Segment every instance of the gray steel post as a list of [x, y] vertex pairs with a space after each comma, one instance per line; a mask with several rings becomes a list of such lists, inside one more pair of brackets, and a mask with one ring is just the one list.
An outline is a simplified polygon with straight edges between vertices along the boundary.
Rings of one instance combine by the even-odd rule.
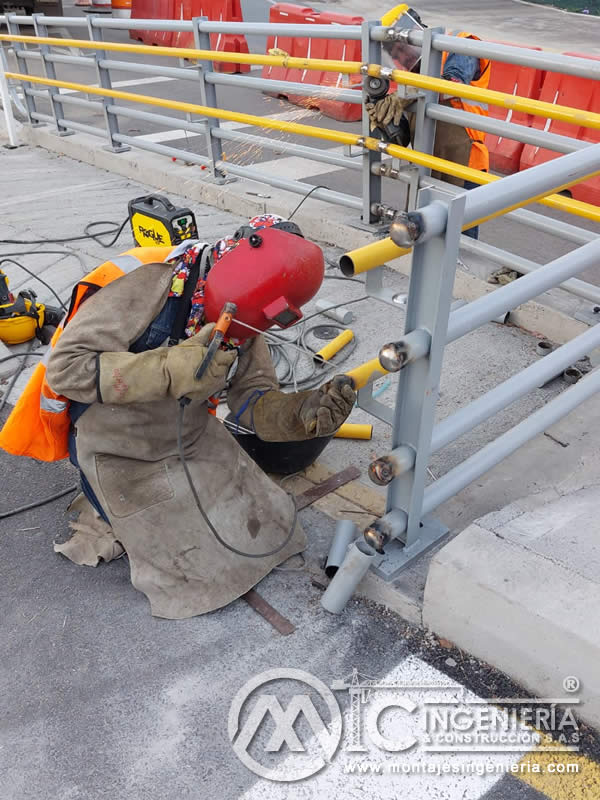
[[[105, 148], [117, 153], [128, 151], [130, 147], [121, 143], [114, 136], [119, 133], [119, 128], [117, 116], [108, 113], [107, 106], [112, 102], [112, 98], [104, 97], [102, 100], [103, 110], [109, 145]], [[104, 89], [112, 89], [112, 85], [109, 70], [101, 66], [100, 62], [106, 58], [106, 53], [100, 49], [95, 51], [94, 58], [99, 86]], [[103, 33], [102, 29], [95, 26], [93, 18], [90, 15], [87, 20], [89, 36], [90, 40], [101, 43], [103, 40]]]
[[[416, 151], [433, 154], [436, 131], [436, 120], [426, 114], [428, 105], [439, 103], [439, 93], [432, 91], [419, 91], [415, 116], [413, 147]], [[432, 34], [437, 33], [443, 33], [445, 29], [438, 28], [434, 29], [425, 29], [423, 37], [420, 74], [437, 78], [441, 76], [442, 62], [442, 54], [432, 49]], [[408, 211], [416, 208], [418, 194], [421, 178], [431, 174], [431, 169], [424, 167], [418, 167], [415, 172], [415, 179], [411, 182], [408, 200]]]
[[[378, 152], [365, 149], [363, 153], [363, 205], [362, 218], [364, 223], [371, 224], [377, 224], [380, 220], [378, 216], [372, 212], [372, 206], [381, 202], [381, 176], [374, 174], [373, 165], [379, 165], [382, 155]], [[362, 24], [361, 51], [363, 63], [381, 63], [381, 45], [371, 39], [370, 29], [379, 25], [378, 21], [366, 21]], [[371, 136], [369, 118], [365, 108], [366, 93], [363, 88], [362, 93], [363, 102], [362, 109], [362, 135], [366, 137]]]
[[0, 45], [0, 101], [3, 107], [5, 120], [9, 141], [7, 147], [11, 149], [18, 147], [18, 139], [12, 104], [7, 80], [5, 74], [7, 67], [4, 48]]
[[[206, 137], [208, 154], [210, 158], [213, 176], [217, 183], [223, 183], [226, 179], [222, 171], [218, 170], [217, 163], [223, 160], [223, 152], [220, 140], [212, 135], [214, 129], [219, 128], [220, 124], [218, 119], [207, 117], [206, 122]], [[205, 80], [205, 75], [213, 71], [212, 61], [200, 61], [198, 65], [198, 77], [200, 82], [201, 104], [213, 108], [218, 108], [215, 85]], [[209, 33], [201, 30], [200, 25], [207, 21], [207, 17], [197, 17], [192, 20], [194, 33], [194, 40], [196, 49], [211, 50]]]
[[[395, 477], [388, 487], [386, 517], [394, 519], [394, 512], [401, 511], [408, 515], [405, 536], [399, 531], [392, 531], [410, 550], [404, 560], [404, 565], [431, 547], [443, 535], [441, 530], [422, 521], [422, 505], [438, 391], [450, 311], [465, 201], [464, 194], [449, 201], [446, 231], [431, 238], [414, 248], [406, 316], [405, 334], [422, 328], [432, 334], [429, 355], [411, 362], [401, 371], [397, 393], [392, 441], [392, 451], [407, 444], [416, 452], [414, 468]], [[421, 205], [427, 203], [431, 197], [428, 189], [421, 192]]]
[[[35, 100], [32, 96], [28, 95], [26, 89], [31, 88], [31, 84], [23, 82], [23, 90], [29, 121], [32, 127], [38, 127], [42, 124], [31, 115], [37, 111]], [[25, 45], [20, 42], [14, 42], [12, 43], [19, 71], [23, 74], [29, 74], [26, 57], [23, 54], [25, 50]], [[16, 15], [6, 15], [6, 23], [9, 34], [20, 35], [20, 29], [19, 24], [16, 20]]]
[[[47, 90], [50, 100], [51, 107], [57, 130], [58, 135], [62, 136], [73, 135], [75, 131], [69, 130], [59, 124], [58, 119], [64, 116], [64, 110], [60, 100], [60, 89], [57, 87], [49, 86]], [[55, 80], [57, 79], [54, 63], [47, 58], [51, 53], [51, 47], [40, 43], [39, 47], [45, 75], [49, 79]], [[49, 37], [48, 29], [44, 21], [44, 14], [36, 14], [31, 15], [33, 16], [34, 28], [37, 36], [44, 37]]]

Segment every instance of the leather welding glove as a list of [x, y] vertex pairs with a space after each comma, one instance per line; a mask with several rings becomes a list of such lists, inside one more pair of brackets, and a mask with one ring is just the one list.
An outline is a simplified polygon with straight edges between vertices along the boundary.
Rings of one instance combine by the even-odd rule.
[[217, 350], [201, 380], [195, 380], [195, 373], [205, 357], [214, 324], [204, 326], [198, 334], [170, 348], [163, 347], [137, 354], [127, 352], [103, 353], [99, 355], [97, 379], [101, 401], [105, 403], [120, 404], [155, 401], [169, 395], [177, 399], [185, 395], [193, 395], [205, 400], [225, 387], [228, 372], [237, 355], [237, 350]]
[[371, 130], [378, 128], [384, 128], [390, 123], [399, 126], [404, 110], [414, 102], [414, 98], [401, 98], [395, 93], [390, 93], [374, 103], [368, 101], [365, 105], [366, 110], [369, 117]]
[[267, 392], [256, 403], [253, 410], [253, 421], [254, 429], [259, 438], [265, 441], [297, 441], [333, 435], [348, 417], [354, 405], [356, 398], [351, 379], [343, 375], [338, 375], [318, 389], [287, 394], [276, 390]]

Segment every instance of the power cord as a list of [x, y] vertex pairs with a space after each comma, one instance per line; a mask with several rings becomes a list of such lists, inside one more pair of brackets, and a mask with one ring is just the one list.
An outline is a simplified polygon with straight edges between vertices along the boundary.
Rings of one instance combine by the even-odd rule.
[[[95, 241], [104, 248], [109, 248], [115, 244], [129, 220], [129, 216], [121, 224], [110, 221], [95, 221], [86, 225], [84, 229], [84, 234], [76, 236], [54, 239], [50, 239], [46, 238], [37, 240], [14, 240], [12, 239], [0, 240], [0, 244], [32, 245], [33, 244], [59, 244], [76, 241], [91, 239]], [[111, 227], [97, 233], [91, 232], [91, 229], [100, 225], [110, 226]], [[101, 237], [107, 236], [114, 233], [114, 237], [108, 242], [104, 242]]]
[[0, 266], [5, 263], [10, 263], [19, 267], [32, 277], [37, 280], [47, 288], [54, 296], [60, 305], [60, 306], [65, 313], [68, 311], [66, 306], [51, 285], [20, 263], [13, 259], [5, 257], [0, 260]]
[[290, 494], [287, 495], [292, 501], [294, 509], [294, 515], [290, 530], [282, 544], [272, 550], [261, 553], [248, 553], [238, 549], [224, 541], [208, 517], [202, 505], [187, 463], [183, 443], [183, 424], [186, 405], [190, 402], [188, 398], [182, 397], [178, 402], [179, 408], [177, 418], [177, 441], [179, 457], [191, 491], [199, 511], [204, 521], [215, 538], [223, 547], [237, 555], [249, 558], [266, 558], [274, 555], [283, 550], [292, 539], [297, 524], [298, 512], [294, 497]]

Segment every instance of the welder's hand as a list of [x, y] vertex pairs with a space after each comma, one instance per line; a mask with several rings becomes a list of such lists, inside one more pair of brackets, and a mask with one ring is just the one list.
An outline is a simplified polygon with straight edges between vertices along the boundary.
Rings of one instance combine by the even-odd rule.
[[205, 358], [215, 324], [211, 323], [202, 327], [198, 334], [167, 350], [167, 355], [165, 367], [169, 380], [169, 393], [177, 399], [185, 395], [199, 395], [206, 399], [225, 388], [227, 375], [231, 366], [237, 357], [236, 349], [228, 350], [217, 349], [208, 367], [200, 380], [196, 380], [195, 375], [197, 370]]
[[203, 327], [199, 333], [187, 340], [171, 348], [162, 347], [141, 353], [119, 352], [99, 354], [97, 365], [97, 380], [99, 400], [104, 403], [123, 404], [155, 401], [169, 395], [177, 399], [185, 395], [192, 395], [207, 399], [225, 387], [228, 372], [237, 355], [237, 350], [218, 350], [200, 381], [195, 379], [195, 373], [205, 357], [214, 323]]
[[415, 100], [400, 97], [395, 93], [391, 93], [374, 103], [370, 102], [366, 103], [365, 107], [369, 116], [371, 131], [378, 127], [384, 129], [389, 123], [393, 123], [395, 126], [399, 126], [404, 110]]
[[352, 387], [352, 381], [348, 376], [338, 375], [324, 385], [310, 393], [302, 405], [299, 416], [307, 435], [316, 437], [333, 435], [348, 417], [356, 401], [356, 395]]

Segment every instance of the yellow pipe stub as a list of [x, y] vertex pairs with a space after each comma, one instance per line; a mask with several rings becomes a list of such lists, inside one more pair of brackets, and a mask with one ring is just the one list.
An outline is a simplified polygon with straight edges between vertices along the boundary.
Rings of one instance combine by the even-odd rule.
[[336, 354], [347, 344], [354, 338], [353, 330], [347, 329], [343, 331], [330, 342], [318, 351], [314, 356], [314, 360], [322, 364], [328, 361]]
[[387, 238], [364, 246], [343, 255], [340, 260], [340, 270], [347, 278], [368, 271], [396, 258], [409, 254], [412, 250], [399, 247], [389, 237]]
[[334, 435], [334, 438], [341, 438], [367, 440], [371, 440], [372, 436], [373, 426], [370, 424], [344, 423]]
[[355, 389], [361, 389], [370, 382], [384, 375], [388, 374], [388, 371], [383, 368], [380, 363], [377, 357], [345, 373], [349, 377], [353, 380]]

